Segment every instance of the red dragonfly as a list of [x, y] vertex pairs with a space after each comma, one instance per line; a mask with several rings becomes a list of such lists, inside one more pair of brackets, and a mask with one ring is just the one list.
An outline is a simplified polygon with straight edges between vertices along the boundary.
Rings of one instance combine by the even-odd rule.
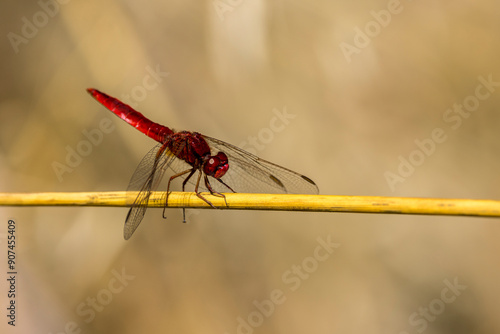
[[[124, 228], [124, 237], [127, 241], [137, 228], [145, 215], [151, 193], [157, 189], [167, 168], [171, 168], [175, 174], [169, 178], [166, 195], [167, 204], [171, 181], [187, 174], [182, 184], [182, 192], [188, 182], [194, 185], [194, 191], [198, 197], [214, 208], [213, 204], [200, 193], [208, 191], [212, 195], [225, 198], [222, 192], [232, 191], [282, 193], [308, 193], [317, 194], [319, 191], [317, 186], [310, 178], [262, 159], [235, 146], [220, 140], [194, 132], [184, 131], [176, 132], [172, 129], [151, 121], [139, 112], [115, 98], [92, 88], [86, 89], [95, 99], [112, 112], [125, 121], [159, 143], [143, 158], [132, 177], [127, 191], [140, 191], [127, 215]], [[192, 177], [198, 171], [197, 178]]]

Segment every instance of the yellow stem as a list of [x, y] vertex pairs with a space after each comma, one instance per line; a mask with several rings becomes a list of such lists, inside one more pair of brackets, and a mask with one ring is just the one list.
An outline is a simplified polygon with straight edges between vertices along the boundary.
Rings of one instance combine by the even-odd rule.
[[[500, 201], [492, 200], [418, 198], [385, 197], [373, 196], [342, 196], [320, 195], [268, 194], [247, 194], [243, 193], [225, 194], [227, 203], [226, 205], [223, 198], [204, 193], [202, 195], [220, 209], [304, 211], [321, 212], [381, 213], [404, 214], [477, 216], [490, 217], [500, 217]], [[130, 192], [81, 192], [79, 193], [0, 193], [0, 206], [107, 206], [120, 207], [131, 206], [138, 193]], [[193, 192], [172, 192], [169, 196], [168, 206], [174, 208], [211, 208]], [[149, 202], [148, 207], [163, 207], [165, 203], [165, 192], [152, 192]]]

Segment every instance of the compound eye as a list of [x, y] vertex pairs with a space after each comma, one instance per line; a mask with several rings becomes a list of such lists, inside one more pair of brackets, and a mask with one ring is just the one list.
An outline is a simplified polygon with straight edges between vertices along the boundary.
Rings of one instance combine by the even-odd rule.
[[209, 157], [204, 166], [204, 173], [217, 179], [221, 177], [225, 174], [229, 167], [227, 155], [222, 152], [218, 152], [218, 154], [214, 156]]
[[218, 152], [216, 156], [219, 160], [221, 165], [222, 164], [227, 164], [228, 162], [228, 158], [226, 154], [222, 152]]
[[215, 156], [211, 156], [207, 162], [206, 161], [205, 168], [209, 170], [209, 171], [213, 170], [217, 169], [216, 168], [219, 164], [220, 163], [220, 159]]

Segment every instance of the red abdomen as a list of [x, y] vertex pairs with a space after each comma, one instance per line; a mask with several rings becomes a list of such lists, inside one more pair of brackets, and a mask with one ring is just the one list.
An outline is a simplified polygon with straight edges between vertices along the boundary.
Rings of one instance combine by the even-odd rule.
[[163, 144], [168, 136], [173, 134], [172, 130], [160, 124], [153, 122], [131, 107], [110, 96], [95, 89], [90, 88], [86, 90], [99, 102], [119, 117], [149, 137]]

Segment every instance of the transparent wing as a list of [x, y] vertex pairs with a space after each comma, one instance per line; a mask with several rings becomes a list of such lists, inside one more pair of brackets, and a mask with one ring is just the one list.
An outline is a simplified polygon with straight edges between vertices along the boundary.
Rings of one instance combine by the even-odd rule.
[[149, 200], [152, 191], [155, 191], [160, 183], [165, 171], [168, 167], [176, 158], [168, 149], [164, 144], [158, 144], [146, 154], [139, 164], [131, 178], [127, 191], [140, 191], [127, 215], [124, 228], [124, 236], [125, 240], [129, 239], [135, 231], [141, 222], [145, 214]]
[[[309, 178], [303, 175], [260, 158], [233, 145], [211, 137], [203, 135], [210, 147], [212, 156], [216, 154], [220, 151], [225, 153], [228, 157], [229, 161], [229, 169], [221, 180], [232, 188], [236, 192], [261, 193], [285, 193], [308, 194], [317, 194], [319, 190], [316, 184]], [[179, 159], [169, 166], [177, 173], [181, 172], [192, 167]], [[214, 178], [209, 177], [211, 186], [218, 192], [230, 192], [230, 190]], [[202, 182], [200, 182], [200, 191], [208, 191]], [[194, 184], [197, 178], [193, 176], [188, 182]]]

